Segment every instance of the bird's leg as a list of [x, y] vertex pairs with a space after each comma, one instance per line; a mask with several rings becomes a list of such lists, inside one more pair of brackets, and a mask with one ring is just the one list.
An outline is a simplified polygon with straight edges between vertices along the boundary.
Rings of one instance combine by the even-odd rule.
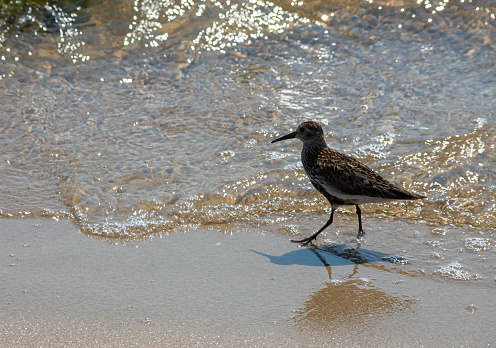
[[360, 205], [356, 205], [356, 212], [358, 216], [359, 230], [357, 236], [355, 237], [359, 240], [365, 236], [365, 232], [363, 231], [361, 217], [361, 210], [359, 206]]
[[333, 217], [334, 211], [337, 209], [333, 208], [332, 208], [330, 217], [329, 219], [323, 227], [310, 237], [300, 240], [291, 240], [291, 242], [299, 243], [303, 243], [301, 245], [303, 246], [308, 244], [312, 241], [325, 229], [332, 224], [333, 220]]

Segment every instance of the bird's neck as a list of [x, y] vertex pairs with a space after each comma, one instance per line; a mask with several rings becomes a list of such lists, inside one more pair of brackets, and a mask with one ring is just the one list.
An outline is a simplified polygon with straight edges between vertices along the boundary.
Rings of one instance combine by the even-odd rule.
[[327, 145], [324, 139], [320, 139], [315, 141], [304, 143], [302, 151], [302, 157], [310, 158], [311, 157], [317, 157], [323, 150], [327, 148]]

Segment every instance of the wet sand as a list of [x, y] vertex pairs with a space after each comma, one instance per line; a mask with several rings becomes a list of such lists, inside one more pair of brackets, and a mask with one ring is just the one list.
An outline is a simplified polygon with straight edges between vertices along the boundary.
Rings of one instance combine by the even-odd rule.
[[493, 329], [495, 320], [494, 284], [439, 279], [434, 276], [402, 270], [402, 265], [392, 265], [381, 260], [357, 265], [348, 260], [329, 253], [296, 247], [286, 237], [249, 230], [227, 235], [214, 230], [195, 230], [134, 242], [112, 244], [83, 235], [69, 220], [0, 219], [0, 290], [3, 300], [1, 304], [0, 347], [46, 346], [100, 346], [331, 346], [477, 347], [494, 345], [496, 341]]

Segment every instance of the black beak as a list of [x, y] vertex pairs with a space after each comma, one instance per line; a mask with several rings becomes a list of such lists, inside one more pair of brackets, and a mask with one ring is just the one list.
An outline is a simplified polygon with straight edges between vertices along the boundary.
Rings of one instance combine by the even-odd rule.
[[273, 143], [284, 140], [288, 139], [292, 139], [296, 137], [296, 133], [294, 132], [291, 133], [276, 139], [270, 142]]

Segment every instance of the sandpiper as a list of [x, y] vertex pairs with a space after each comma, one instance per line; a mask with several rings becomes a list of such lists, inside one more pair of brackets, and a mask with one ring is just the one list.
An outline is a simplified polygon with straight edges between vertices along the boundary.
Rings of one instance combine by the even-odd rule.
[[303, 142], [301, 157], [305, 171], [314, 187], [325, 196], [331, 205], [331, 211], [330, 218], [323, 227], [310, 237], [300, 240], [292, 240], [292, 242], [299, 243], [306, 245], [310, 243], [325, 229], [332, 224], [335, 210], [341, 205], [355, 205], [358, 218], [358, 225], [359, 229], [356, 237], [359, 241], [365, 234], [362, 228], [361, 211], [359, 204], [372, 203], [382, 203], [394, 200], [413, 200], [425, 198], [424, 196], [409, 192], [392, 184], [355, 158], [329, 148], [325, 141], [322, 127], [317, 122], [309, 121], [299, 125], [294, 132], [273, 140], [271, 143], [283, 140], [297, 138]]

